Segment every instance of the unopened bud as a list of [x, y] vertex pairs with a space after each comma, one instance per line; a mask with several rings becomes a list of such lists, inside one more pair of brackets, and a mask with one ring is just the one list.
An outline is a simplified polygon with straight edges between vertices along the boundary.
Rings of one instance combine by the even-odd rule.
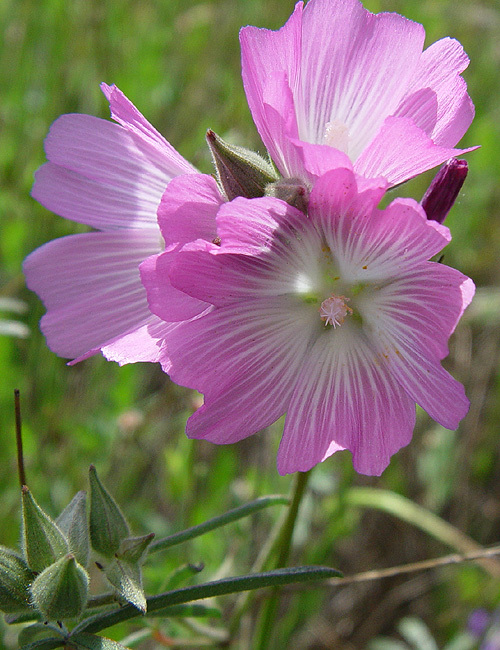
[[278, 176], [272, 165], [258, 154], [245, 148], [229, 144], [212, 131], [208, 129], [206, 138], [216, 170], [217, 180], [228, 200], [241, 196], [247, 198], [255, 198], [264, 196], [266, 185], [277, 180]]
[[37, 572], [41, 571], [69, 552], [68, 542], [64, 534], [53, 520], [39, 506], [26, 486], [23, 486], [22, 492], [23, 532], [23, 548], [26, 561], [30, 569]]
[[30, 585], [34, 578], [34, 574], [28, 567], [24, 559], [8, 548], [0, 546], [0, 610], [5, 613], [16, 613], [24, 611], [30, 607], [29, 591]]
[[130, 535], [128, 524], [115, 501], [99, 480], [95, 467], [91, 464], [89, 473], [90, 487], [90, 538], [93, 549], [105, 557], [113, 557], [118, 550], [122, 541]]
[[78, 564], [73, 554], [68, 554], [47, 568], [37, 576], [31, 587], [32, 603], [40, 612], [46, 620], [59, 621], [80, 616], [86, 607], [88, 592], [89, 577], [85, 569]]
[[309, 194], [309, 190], [302, 180], [295, 178], [284, 178], [266, 186], [265, 195], [281, 199], [290, 205], [305, 213], [307, 213]]
[[88, 565], [90, 550], [89, 531], [86, 508], [86, 493], [80, 490], [55, 521], [68, 540], [70, 551], [74, 554], [78, 562], [85, 567]]
[[121, 542], [119, 550], [116, 555], [119, 558], [131, 563], [142, 564], [147, 554], [148, 548], [155, 535], [151, 533], [143, 536], [127, 538]]
[[466, 160], [460, 160], [453, 158], [448, 161], [443, 165], [434, 178], [421, 201], [421, 205], [426, 213], [428, 219], [443, 223], [447, 215], [453, 206], [466, 178], [468, 171], [468, 165]]

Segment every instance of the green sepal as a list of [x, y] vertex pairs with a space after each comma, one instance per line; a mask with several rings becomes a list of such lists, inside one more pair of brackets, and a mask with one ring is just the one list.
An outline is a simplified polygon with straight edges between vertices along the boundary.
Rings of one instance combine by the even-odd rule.
[[91, 465], [89, 470], [90, 492], [90, 539], [92, 548], [106, 558], [112, 558], [118, 550], [122, 541], [130, 535], [129, 527], [121, 511], [113, 498], [99, 480], [95, 467]]
[[29, 587], [35, 576], [35, 575], [29, 568], [23, 558], [7, 547], [0, 546], [0, 610], [5, 613], [17, 613], [31, 609]]
[[59, 527], [38, 505], [27, 486], [23, 486], [22, 491], [22, 531], [24, 556], [30, 569], [37, 572], [42, 571], [69, 552], [68, 541]]
[[56, 523], [68, 539], [69, 547], [70, 552], [74, 554], [78, 563], [85, 567], [89, 564], [90, 550], [89, 529], [86, 508], [86, 493], [80, 490], [57, 518]]
[[128, 650], [126, 647], [116, 641], [103, 637], [91, 634], [83, 633], [74, 635], [68, 639], [68, 648], [73, 648], [76, 650]]
[[129, 563], [141, 565], [144, 561], [147, 554], [149, 545], [152, 541], [155, 535], [153, 532], [146, 535], [138, 537], [130, 537], [122, 540], [120, 547], [116, 555], [119, 558]]
[[265, 195], [283, 200], [290, 205], [307, 214], [309, 195], [309, 189], [305, 183], [300, 179], [294, 178], [284, 178], [270, 184], [265, 189]]
[[206, 138], [216, 170], [217, 180], [228, 200], [231, 200], [239, 196], [250, 198], [263, 197], [267, 185], [276, 181], [279, 177], [274, 168], [269, 162], [256, 153], [245, 148], [229, 144], [212, 131], [208, 129]]
[[146, 612], [147, 606], [146, 600], [142, 584], [142, 573], [139, 563], [130, 563], [125, 560], [115, 557], [112, 561], [103, 568], [106, 577], [110, 583], [116, 590], [120, 597], [144, 613]]
[[89, 577], [84, 567], [77, 563], [74, 555], [69, 553], [39, 574], [31, 586], [32, 603], [42, 614], [48, 620], [59, 621], [80, 616], [86, 607], [88, 593]]

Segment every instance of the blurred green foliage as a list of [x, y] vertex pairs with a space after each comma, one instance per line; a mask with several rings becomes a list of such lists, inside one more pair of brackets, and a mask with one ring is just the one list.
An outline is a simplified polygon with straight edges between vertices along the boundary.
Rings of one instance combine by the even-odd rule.
[[[277, 29], [294, 8], [291, 0], [4, 0], [0, 4], [0, 296], [25, 300], [30, 310], [24, 318], [32, 333], [26, 340], [0, 336], [0, 494], [1, 544], [17, 544], [19, 503], [13, 431], [13, 389], [21, 389], [28, 482], [38, 499], [52, 514], [61, 510], [84, 483], [89, 463], [94, 462], [126, 512], [135, 531], [167, 535], [263, 494], [289, 491], [290, 477], [278, 477], [274, 463], [281, 425], [232, 447], [219, 447], [186, 438], [182, 428], [198, 397], [170, 383], [158, 368], [148, 365], [119, 368], [97, 356], [71, 368], [49, 351], [37, 326], [44, 308], [25, 287], [20, 265], [25, 255], [48, 240], [85, 229], [50, 213], [29, 197], [34, 170], [44, 162], [43, 140], [52, 121], [66, 111], [110, 116], [99, 82], [116, 83], [169, 141], [202, 171], [211, 172], [204, 135], [208, 126], [230, 142], [262, 150], [246, 104], [239, 72], [238, 28], [246, 23]], [[461, 40], [472, 61], [465, 74], [478, 114], [462, 145], [482, 147], [468, 156], [471, 173], [447, 222], [454, 237], [444, 260], [472, 277], [484, 291], [482, 307], [472, 308], [455, 334], [447, 367], [466, 385], [473, 407], [456, 435], [438, 429], [421, 412], [413, 443], [396, 456], [380, 480], [355, 476], [348, 453], [337, 455], [316, 469], [296, 538], [296, 562], [330, 564], [349, 573], [432, 557], [448, 549], [384, 513], [362, 513], [343, 504], [342, 493], [352, 483], [392, 489], [427, 506], [484, 545], [496, 542], [500, 528], [499, 397], [500, 309], [483, 314], [491, 302], [489, 290], [498, 284], [500, 249], [500, 75], [500, 3], [496, 0], [365, 0], [371, 11], [397, 11], [425, 25], [429, 43], [448, 34]], [[402, 614], [420, 616], [443, 644], [464, 624], [471, 607], [492, 607], [499, 601], [499, 585], [480, 569], [455, 567], [416, 578], [387, 580], [338, 590], [316, 589], [286, 599], [277, 632], [283, 648], [358, 648], [378, 634], [392, 634]], [[151, 593], [158, 589], [178, 564], [203, 561], [205, 579], [248, 571], [277, 514], [274, 510], [209, 534], [171, 552], [145, 574]], [[433, 174], [429, 173], [398, 190], [419, 200]], [[176, 621], [162, 623], [163, 633], [170, 636], [195, 634]], [[8, 631], [0, 648], [16, 647]], [[129, 630], [116, 628], [116, 639]]]

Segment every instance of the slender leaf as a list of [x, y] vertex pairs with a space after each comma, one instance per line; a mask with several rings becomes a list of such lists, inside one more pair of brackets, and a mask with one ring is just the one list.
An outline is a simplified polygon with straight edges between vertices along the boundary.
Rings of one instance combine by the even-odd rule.
[[150, 553], [166, 549], [204, 534], [218, 528], [253, 514], [267, 507], [274, 505], [289, 505], [289, 498], [279, 495], [272, 495], [260, 498], [254, 501], [229, 511], [219, 516], [175, 534], [158, 540], [152, 543], [149, 548]]
[[[202, 599], [244, 591], [269, 587], [274, 587], [301, 582], [322, 580], [341, 576], [340, 572], [330, 567], [314, 566], [304, 566], [286, 568], [260, 573], [228, 578], [216, 581], [183, 588], [148, 598], [147, 603], [148, 614], [170, 606]], [[95, 615], [83, 621], [74, 629], [75, 634], [83, 631], [96, 632], [121, 622], [139, 616], [140, 612], [133, 606], [127, 605], [118, 610]]]
[[148, 612], [148, 617], [164, 618], [177, 617], [215, 617], [220, 618], [222, 614], [221, 610], [215, 607], [211, 607], [196, 603], [192, 604], [183, 604], [175, 605], [154, 611], [155, 612]]
[[39, 640], [20, 647], [20, 650], [52, 650], [56, 648], [65, 647], [66, 641], [61, 637], [57, 638], [53, 636], [52, 638], [44, 639]]
[[124, 646], [116, 641], [106, 638], [85, 633], [80, 633], [70, 638], [68, 642], [68, 647], [78, 650], [127, 650], [126, 646]]
[[36, 640], [50, 639], [54, 639], [54, 633], [61, 637], [60, 630], [53, 625], [39, 622], [24, 628], [20, 631], [18, 638], [18, 643], [22, 646], [29, 644]]

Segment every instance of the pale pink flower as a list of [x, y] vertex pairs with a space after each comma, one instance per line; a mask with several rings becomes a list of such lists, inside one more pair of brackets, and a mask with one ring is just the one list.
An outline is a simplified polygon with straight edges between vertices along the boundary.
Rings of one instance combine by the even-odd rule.
[[157, 132], [116, 86], [101, 85], [110, 105], [112, 117], [117, 123], [82, 114], [63, 115], [54, 122], [45, 141], [45, 148], [48, 160], [36, 173], [32, 194], [42, 205], [65, 218], [91, 226], [99, 231], [65, 237], [47, 243], [29, 255], [23, 264], [28, 286], [39, 295], [48, 310], [40, 322], [49, 346], [59, 356], [80, 360], [100, 351], [109, 359], [122, 363], [138, 361], [157, 361], [159, 353], [158, 342], [165, 333], [166, 325], [149, 311], [138, 268], [141, 261], [164, 248], [157, 222], [157, 210], [166, 187], [175, 175], [196, 174], [196, 170]]
[[398, 184], [463, 152], [453, 148], [462, 137], [473, 119], [474, 109], [461, 74], [468, 64], [468, 58], [459, 42], [449, 38], [441, 39], [423, 51], [425, 32], [421, 25], [394, 13], [371, 14], [356, 0], [310, 0], [305, 7], [299, 2], [287, 23], [278, 32], [248, 26], [241, 30], [242, 72], [246, 94], [254, 120], [264, 143], [283, 176], [309, 178], [301, 160], [305, 146], [309, 151], [309, 156], [316, 159], [321, 174], [332, 168], [326, 151], [333, 146], [350, 158], [357, 173], [368, 178], [384, 177], [390, 185]]
[[[233, 443], [268, 426], [287, 412], [278, 458], [279, 473], [305, 471], [340, 449], [350, 449], [357, 472], [380, 475], [393, 453], [410, 441], [415, 421], [415, 402], [444, 427], [455, 429], [469, 408], [463, 387], [440, 366], [448, 352], [447, 341], [474, 292], [473, 282], [454, 269], [429, 260], [451, 240], [447, 227], [427, 219], [422, 208], [412, 199], [397, 199], [385, 210], [376, 209], [386, 186], [376, 181], [357, 181], [350, 169], [336, 169], [321, 177], [312, 189], [307, 216], [278, 198], [237, 199], [220, 205], [216, 215], [217, 237], [212, 243], [212, 214], [206, 220], [208, 236], [177, 248], [174, 255], [165, 252], [142, 265], [141, 272], [152, 310], [166, 321], [183, 321], [165, 335], [170, 377], [176, 382], [204, 393], [204, 405], [191, 416], [186, 427], [188, 436], [218, 443]], [[195, 204], [170, 211], [166, 202], [163, 208], [163, 229], [181, 228], [199, 213]], [[189, 176], [171, 183], [190, 183]]]

